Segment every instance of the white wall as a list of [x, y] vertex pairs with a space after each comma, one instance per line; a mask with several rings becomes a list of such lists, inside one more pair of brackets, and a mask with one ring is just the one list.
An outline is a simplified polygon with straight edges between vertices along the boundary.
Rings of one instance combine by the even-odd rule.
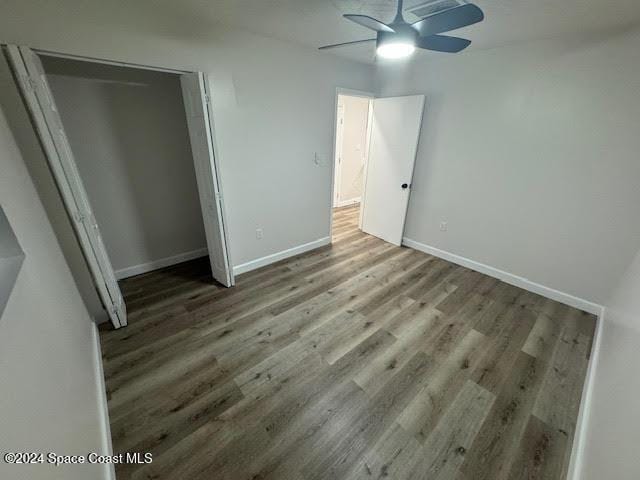
[[341, 153], [340, 180], [336, 185], [339, 203], [348, 202], [359, 200], [362, 194], [364, 168], [366, 156], [366, 148], [367, 126], [369, 106], [369, 98], [338, 95], [338, 105], [343, 107], [342, 143], [340, 147]]
[[178, 75], [48, 57], [43, 57], [43, 63], [80, 172], [112, 263], [116, 272], [140, 265], [207, 248], [179, 80]]
[[[95, 328], [81, 299], [48, 220], [5, 120], [4, 113], [0, 113], [0, 202], [26, 255], [15, 286], [0, 321], [0, 383], [2, 390], [0, 397], [0, 443], [3, 453], [20, 451], [53, 452], [70, 454], [105, 453], [98, 392], [95, 359]], [[0, 461], [0, 478], [13, 480], [94, 479], [103, 478], [106, 469], [98, 466], [74, 466], [57, 468], [45, 465], [10, 465]]]
[[[0, 18], [0, 41], [28, 45], [32, 47], [103, 58], [206, 72], [213, 85], [214, 114], [228, 216], [233, 265], [239, 264], [328, 236], [331, 201], [331, 158], [336, 86], [371, 91], [373, 67], [347, 61], [325, 53], [254, 35], [247, 32], [217, 26], [211, 19], [216, 17], [192, 10], [194, 4], [158, 2], [94, 2], [90, 4], [77, 0], [42, 3], [5, 0]], [[316, 151], [328, 159], [320, 168], [313, 163]], [[256, 239], [256, 228], [263, 228], [264, 239]]]
[[581, 469], [576, 478], [583, 480], [599, 480], [605, 478], [620, 480], [635, 480], [640, 477], [640, 458], [637, 453], [640, 443], [640, 410], [637, 405], [640, 394], [640, 339], [640, 250], [635, 259], [607, 302], [600, 344], [599, 360], [595, 368], [595, 378], [584, 440], [585, 444], [582, 459]]
[[[601, 304], [615, 281], [621, 276], [640, 243], [640, 223], [636, 221], [640, 199], [638, 154], [640, 145], [640, 36], [638, 31], [613, 38], [558, 40], [452, 55], [433, 55], [407, 65], [381, 66], [377, 75], [381, 95], [426, 94], [426, 108], [405, 233], [408, 238], [526, 278], [534, 282]], [[449, 222], [446, 233], [439, 230], [441, 220]]]

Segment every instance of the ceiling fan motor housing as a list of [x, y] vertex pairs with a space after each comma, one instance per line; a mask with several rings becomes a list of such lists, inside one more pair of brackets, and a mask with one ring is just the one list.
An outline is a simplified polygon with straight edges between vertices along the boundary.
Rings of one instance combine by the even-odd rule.
[[390, 43], [407, 43], [415, 45], [418, 38], [419, 34], [410, 24], [394, 24], [396, 23], [388, 25], [394, 29], [394, 33], [381, 31], [377, 33], [377, 46], [378, 46]]

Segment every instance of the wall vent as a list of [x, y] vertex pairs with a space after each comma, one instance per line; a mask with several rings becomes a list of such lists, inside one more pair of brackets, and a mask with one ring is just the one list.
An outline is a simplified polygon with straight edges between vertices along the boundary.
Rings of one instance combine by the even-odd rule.
[[428, 0], [428, 1], [419, 3], [419, 4], [406, 9], [406, 11], [420, 18], [424, 18], [439, 12], [460, 6], [466, 3], [464, 0]]

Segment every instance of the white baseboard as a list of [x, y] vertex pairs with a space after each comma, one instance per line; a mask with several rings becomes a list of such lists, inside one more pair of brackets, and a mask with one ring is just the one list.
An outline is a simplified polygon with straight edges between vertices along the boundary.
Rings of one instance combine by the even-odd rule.
[[353, 199], [347, 200], [343, 200], [339, 202], [336, 202], [333, 206], [334, 208], [338, 208], [352, 205], [357, 204], [361, 202], [361, 199], [362, 198], [358, 197]]
[[[113, 455], [112, 439], [111, 434], [104, 373], [103, 367], [99, 334], [97, 325], [93, 322], [94, 352], [94, 373], [96, 380], [96, 393], [98, 405], [98, 411], [102, 437], [102, 455]], [[104, 465], [104, 480], [116, 480], [114, 463], [108, 463]]]
[[603, 310], [602, 306], [584, 299], [574, 296], [534, 282], [527, 279], [472, 260], [404, 237], [401, 244], [409, 247], [446, 260], [471, 269], [498, 279], [510, 284], [559, 302], [599, 316]]
[[596, 372], [599, 361], [604, 324], [606, 316], [606, 309], [603, 308], [602, 313], [598, 316], [595, 337], [593, 343], [582, 394], [578, 417], [575, 430], [569, 467], [567, 477], [568, 480], [580, 480], [582, 477], [582, 468], [584, 464], [584, 454], [588, 431], [588, 424], [590, 416]]
[[120, 269], [115, 271], [116, 278], [119, 280], [148, 272], [197, 258], [208, 255], [208, 248], [203, 248], [183, 253], [173, 256], [163, 258], [149, 262]]
[[331, 241], [330, 237], [325, 237], [320, 239], [285, 250], [263, 257], [232, 267], [234, 275], [238, 275], [276, 262], [329, 244]]

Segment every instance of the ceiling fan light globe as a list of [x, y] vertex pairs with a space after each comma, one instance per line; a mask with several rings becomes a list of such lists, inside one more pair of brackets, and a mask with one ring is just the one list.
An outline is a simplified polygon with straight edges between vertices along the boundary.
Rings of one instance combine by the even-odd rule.
[[382, 58], [391, 59], [395, 59], [404, 58], [410, 56], [415, 50], [415, 45], [409, 42], [388, 42], [378, 45], [376, 53]]

